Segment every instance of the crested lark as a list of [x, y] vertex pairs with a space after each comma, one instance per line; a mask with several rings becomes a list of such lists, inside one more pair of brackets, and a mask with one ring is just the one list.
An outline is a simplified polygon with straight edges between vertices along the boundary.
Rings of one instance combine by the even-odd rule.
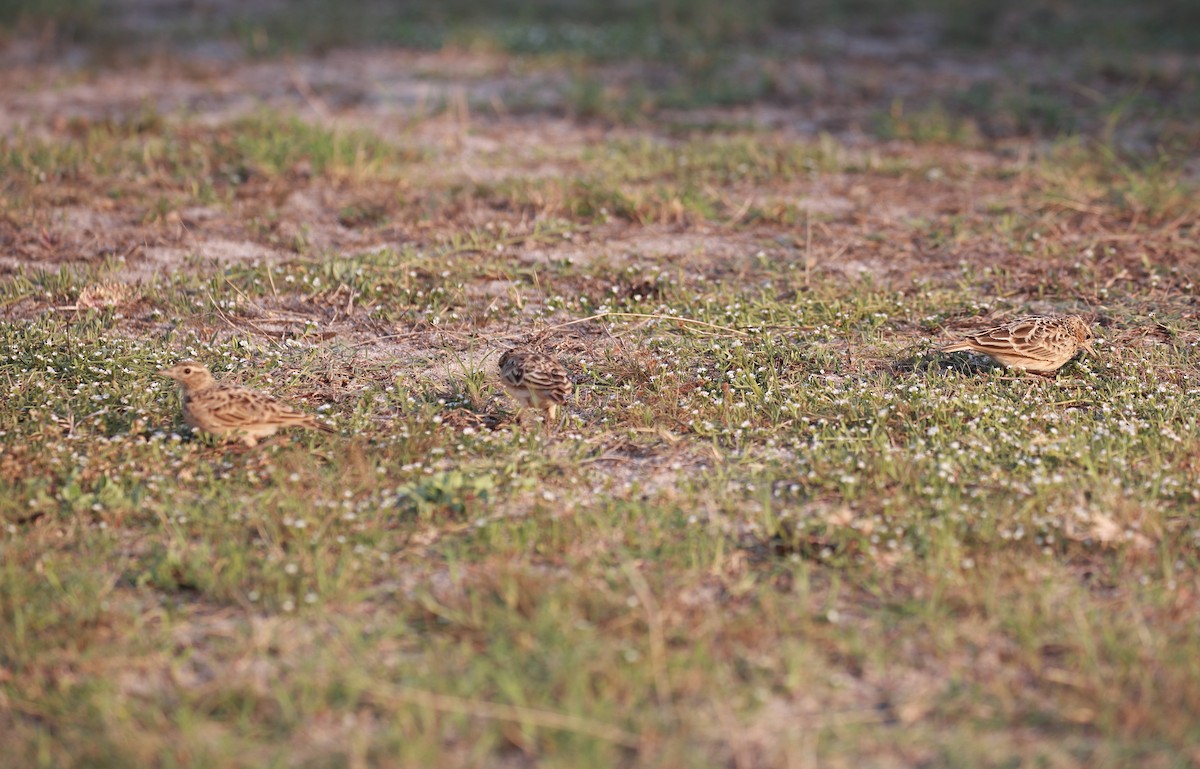
[[1093, 335], [1089, 325], [1080, 315], [1064, 316], [1030, 316], [965, 336], [962, 340], [940, 347], [941, 352], [971, 351], [986, 355], [1002, 365], [1045, 376], [1053, 375], [1082, 349], [1095, 356], [1092, 345]]
[[195, 430], [221, 437], [238, 437], [248, 446], [255, 446], [258, 439], [273, 435], [278, 429], [296, 426], [328, 432], [335, 432], [332, 428], [320, 422], [312, 415], [298, 410], [264, 393], [236, 385], [218, 383], [207, 368], [195, 361], [185, 360], [158, 373], [177, 381], [181, 387], [184, 421]]
[[565, 369], [554, 359], [542, 353], [526, 348], [514, 348], [506, 351], [499, 360], [500, 379], [508, 393], [523, 406], [545, 410], [547, 421], [554, 421], [558, 405], [565, 403], [572, 390], [572, 384]]

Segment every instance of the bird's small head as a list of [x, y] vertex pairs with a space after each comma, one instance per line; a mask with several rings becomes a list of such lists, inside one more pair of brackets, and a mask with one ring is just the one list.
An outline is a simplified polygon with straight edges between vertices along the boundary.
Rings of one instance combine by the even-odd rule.
[[503, 376], [509, 376], [512, 372], [516, 372], [520, 370], [524, 364], [524, 355], [519, 348], [509, 348], [503, 352], [498, 362], [498, 368]]
[[197, 391], [205, 389], [215, 383], [211, 373], [204, 365], [192, 360], [184, 360], [171, 367], [160, 371], [160, 375], [171, 378], [179, 382], [185, 391]]
[[1073, 315], [1066, 318], [1068, 327], [1081, 347], [1093, 356], [1096, 354], [1092, 344], [1094, 337], [1090, 326], [1085, 319], [1080, 316]]

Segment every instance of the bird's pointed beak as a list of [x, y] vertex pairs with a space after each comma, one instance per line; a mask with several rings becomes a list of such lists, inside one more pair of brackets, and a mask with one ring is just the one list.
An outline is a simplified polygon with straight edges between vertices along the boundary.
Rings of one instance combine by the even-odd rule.
[[1082, 342], [1081, 347], [1088, 353], [1094, 357], [1098, 357], [1098, 356], [1093, 346], [1092, 340]]

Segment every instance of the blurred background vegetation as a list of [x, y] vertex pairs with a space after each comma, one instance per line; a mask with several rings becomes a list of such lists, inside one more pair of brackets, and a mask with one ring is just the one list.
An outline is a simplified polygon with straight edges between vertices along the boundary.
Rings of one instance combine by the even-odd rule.
[[[750, 105], [799, 106], [814, 114], [820, 102], [829, 114], [845, 115], [848, 106], [865, 106], [871, 115], [817, 124], [815, 130], [837, 132], [847, 125], [861, 126], [879, 138], [975, 145], [1009, 137], [1051, 139], [1084, 136], [1151, 162], [1196, 156], [1200, 143], [1200, 0], [1171, 0], [737, 0], [441, 0], [437, 2], [347, 0], [0, 0], [0, 62], [67, 62], [70, 66], [131, 65], [158, 58], [241, 60], [374, 47], [514, 56], [508, 67], [565, 73], [570, 86], [552, 109], [580, 118], [628, 124], [661, 115], [664, 109]], [[505, 102], [509, 111], [525, 110], [519, 97]], [[816, 63], [815, 78], [796, 68]]]
[[1019, 46], [1045, 50], [1200, 51], [1200, 3], [1193, 0], [889, 0], [441, 0], [437, 2], [384, 2], [380, 0], [242, 0], [0, 0], [0, 27], [6, 37], [36, 36], [39, 40], [127, 50], [131, 44], [230, 35], [258, 54], [288, 51], [319, 51], [333, 47], [386, 44], [428, 48], [450, 45], [491, 46], [512, 53], [568, 52], [603, 59], [633, 56], [673, 59], [719, 48], [782, 45], [781, 35], [827, 27], [879, 34], [924, 30], [935, 45], [971, 49]]

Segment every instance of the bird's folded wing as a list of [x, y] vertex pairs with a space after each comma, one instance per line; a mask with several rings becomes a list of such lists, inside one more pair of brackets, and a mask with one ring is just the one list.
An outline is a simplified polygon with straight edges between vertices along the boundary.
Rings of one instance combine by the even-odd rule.
[[560, 371], [548, 369], [536, 369], [526, 372], [524, 383], [527, 388], [539, 391], [548, 397], [561, 401], [565, 399], [570, 390], [570, 383], [566, 376]]
[[229, 427], [235, 427], [264, 422], [266, 414], [260, 401], [246, 393], [230, 392], [223, 392], [195, 402], [192, 407], [197, 411], [203, 411], [207, 419]]
[[268, 424], [283, 424], [312, 421], [311, 415], [297, 410], [266, 395], [246, 390], [230, 390], [217, 391], [193, 406], [198, 410], [203, 410], [209, 419], [228, 427]]
[[[1009, 351], [1037, 360], [1053, 360], [1061, 357], [1070, 342], [1056, 329], [1033, 326], [1031, 327], [1020, 327], [1014, 330], [1010, 335], [1006, 346]], [[995, 343], [999, 345], [1003, 343], [998, 338]]]
[[980, 349], [987, 351], [1029, 353], [1044, 347], [1045, 336], [1036, 325], [1003, 326], [980, 332], [970, 337]]

